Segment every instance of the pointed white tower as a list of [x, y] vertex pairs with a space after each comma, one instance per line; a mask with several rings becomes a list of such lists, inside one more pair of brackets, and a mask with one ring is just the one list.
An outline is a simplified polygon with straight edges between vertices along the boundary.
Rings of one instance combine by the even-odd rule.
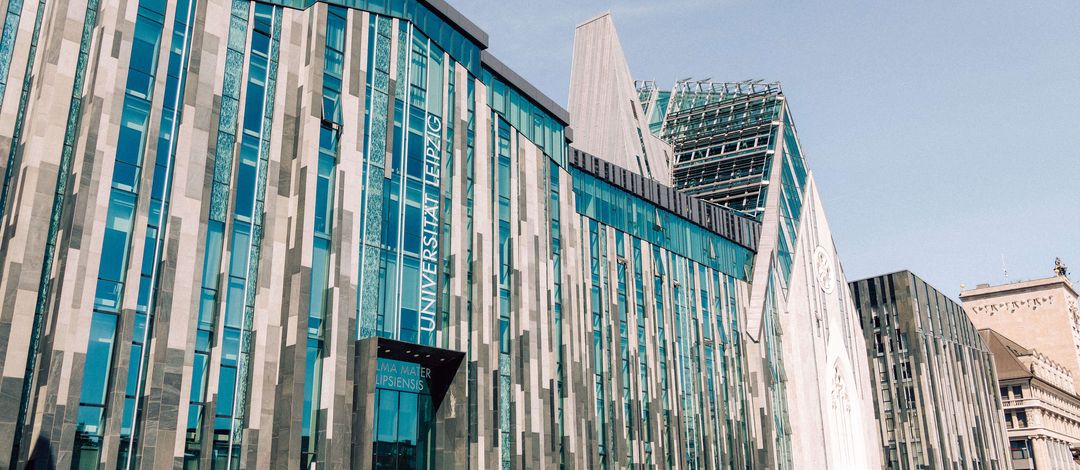
[[633, 80], [616, 32], [610, 13], [605, 13], [577, 25], [575, 34], [569, 100], [570, 124], [575, 130], [574, 147], [671, 186], [670, 158], [673, 153], [671, 147], [650, 133], [635, 88]]

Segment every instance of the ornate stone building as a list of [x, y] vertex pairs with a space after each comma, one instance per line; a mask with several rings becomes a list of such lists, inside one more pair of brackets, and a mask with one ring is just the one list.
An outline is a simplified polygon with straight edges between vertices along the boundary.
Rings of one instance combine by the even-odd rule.
[[[1067, 369], [1073, 377], [1080, 377], [1080, 308], [1077, 301], [1078, 293], [1062, 267], [1057, 265], [1053, 277], [996, 285], [982, 284], [960, 293], [960, 298], [971, 321], [980, 329], [989, 328], [1019, 343], [1036, 349]], [[1080, 384], [1074, 383], [1074, 391], [1080, 392]]]
[[1075, 381], [1067, 369], [1035, 350], [1026, 348], [992, 329], [983, 329], [978, 331], [986, 342], [994, 358], [1007, 435], [1010, 441], [1010, 456], [1014, 470], [1074, 470], [1080, 467], [1074, 456], [1080, 449], [1080, 398], [1073, 391]]
[[965, 311], [984, 336], [995, 339], [990, 342], [997, 364], [1014, 466], [1018, 469], [1034, 468], [1075, 469], [1073, 454], [1080, 443], [1077, 422], [1080, 417], [1080, 383], [1076, 380], [1080, 375], [1080, 309], [1077, 302], [1077, 291], [1068, 277], [1066, 268], [1057, 260], [1051, 277], [996, 285], [982, 284], [960, 293]]

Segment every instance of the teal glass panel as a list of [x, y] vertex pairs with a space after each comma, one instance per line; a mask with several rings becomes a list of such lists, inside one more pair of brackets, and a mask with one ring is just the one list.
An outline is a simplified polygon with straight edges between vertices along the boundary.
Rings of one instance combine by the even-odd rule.
[[[411, 22], [421, 31], [446, 50], [448, 54], [463, 65], [474, 75], [479, 76], [480, 70], [480, 45], [470, 39], [457, 27], [447, 22], [424, 2], [416, 0], [322, 0], [326, 3], [403, 19]], [[306, 9], [315, 4], [317, 0], [269, 0], [270, 3], [296, 9]]]
[[224, 228], [222, 222], [209, 221], [207, 227], [206, 247], [205, 254], [202, 281], [204, 288], [214, 289], [217, 287], [221, 263], [224, 235]]
[[489, 92], [489, 103], [491, 108], [524, 136], [538, 147], [550, 158], [562, 166], [566, 166], [566, 157], [565, 126], [543, 108], [533, 102], [520, 92], [507, 84], [500, 78], [485, 69], [481, 77]]
[[[330, 251], [330, 245], [328, 240], [316, 236], [314, 243], [314, 247], [312, 259], [311, 295], [309, 313], [312, 319], [322, 320], [326, 312], [325, 301], [326, 303], [326, 293], [328, 286]], [[309, 328], [316, 329], [317, 325], [310, 325]]]
[[90, 334], [86, 356], [86, 370], [99, 373], [85, 374], [80, 400], [80, 403], [104, 406], [106, 398], [106, 390], [115, 340], [115, 332], [117, 324], [117, 319], [116, 315], [94, 312], [90, 327]]
[[123, 280], [130, 236], [132, 231], [135, 207], [135, 196], [125, 191], [113, 190], [106, 218], [104, 238], [102, 249], [101, 264], [99, 270], [99, 278], [119, 282]]
[[318, 340], [312, 339], [308, 339], [305, 357], [305, 384], [313, 384], [314, 386], [305, 387], [303, 402], [303, 408], [301, 428], [301, 436], [310, 438], [314, 435], [315, 427], [317, 423], [316, 415], [318, 407], [318, 385], [317, 378], [321, 376], [321, 367], [320, 346]]
[[753, 255], [751, 251], [678, 216], [651, 204], [578, 169], [571, 168], [577, 212], [591, 219], [596, 220], [657, 246], [661, 246], [684, 257], [698, 261], [712, 268], [742, 280], [747, 280]]

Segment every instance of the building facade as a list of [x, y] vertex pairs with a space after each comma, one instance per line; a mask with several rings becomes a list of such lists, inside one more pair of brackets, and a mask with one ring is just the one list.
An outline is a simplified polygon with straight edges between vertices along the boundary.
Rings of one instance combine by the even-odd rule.
[[1040, 469], [1073, 470], [1080, 466], [1075, 456], [1080, 447], [1080, 398], [1073, 391], [1074, 381], [1067, 369], [1035, 350], [1026, 348], [990, 328], [978, 331], [993, 353], [1013, 469], [1018, 470]]
[[[973, 323], [980, 329], [989, 328], [1019, 343], [1036, 349], [1068, 370], [1072, 377], [1080, 377], [1080, 310], [1077, 299], [1077, 292], [1069, 278], [1065, 274], [1063, 267], [1053, 277], [995, 285], [981, 284], [972, 289], [962, 291], [959, 295], [965, 310]], [[1074, 392], [1080, 393], [1080, 385], [1074, 382]]]
[[[440, 0], [340, 1], [161, 0], [24, 2], [6, 4], [0, 43], [0, 141], [3, 182], [0, 206], [0, 467], [92, 468], [802, 468], [875, 468], [877, 447], [865, 445], [869, 391], [861, 340], [811, 177], [800, 172], [784, 213], [776, 192], [759, 219], [703, 202], [665, 185], [662, 172], [642, 174], [624, 145], [597, 157], [574, 147], [569, 114], [487, 52], [487, 34]], [[777, 250], [780, 213], [799, 242]], [[648, 162], [665, 161], [662, 142], [650, 141]]]
[[[749, 296], [742, 325], [750, 374], [769, 378], [765, 388], [750, 395], [753, 431], [768, 445], [762, 451], [776, 468], [879, 468], [879, 446], [872, 440], [873, 404], [863, 337], [812, 173], [807, 168], [784, 96], [777, 85], [737, 84], [679, 81], [671, 91], [662, 91], [651, 82], [631, 82], [611, 15], [604, 14], [577, 25], [570, 89], [571, 123], [575, 129], [595, 129], [599, 133], [575, 140], [575, 146], [591, 153], [611, 148], [630, 149], [634, 156], [625, 158], [629, 169], [641, 162], [642, 174], [671, 174], [673, 187], [702, 200], [733, 210], [761, 224], [750, 277]], [[613, 127], [601, 117], [616, 114], [624, 127]], [[709, 160], [710, 170], [690, 170], [687, 166]], [[667, 146], [655, 151], [651, 138], [659, 138]], [[736, 149], [722, 154], [731, 141]], [[671, 168], [657, 172], [659, 164]]]
[[860, 314], [875, 390], [875, 407], [883, 453], [883, 467], [890, 469], [925, 469], [948, 468], [977, 469], [1011, 469], [1002, 417], [1002, 408], [991, 351], [958, 304], [908, 270], [851, 282], [850, 287]]

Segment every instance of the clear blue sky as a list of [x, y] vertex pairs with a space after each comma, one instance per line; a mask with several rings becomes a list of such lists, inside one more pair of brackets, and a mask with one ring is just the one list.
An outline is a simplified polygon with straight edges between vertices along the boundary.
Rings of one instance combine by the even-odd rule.
[[655, 79], [665, 87], [682, 78], [780, 81], [791, 104], [805, 155], [818, 183], [840, 256], [849, 280], [908, 268], [954, 298], [962, 285], [1003, 281], [1002, 255], [1011, 281], [1050, 276], [1054, 257], [1060, 256], [1080, 281], [1080, 2], [1074, 1], [730, 1], [450, 0], [452, 4], [490, 34], [490, 51], [555, 100], [566, 104], [574, 26], [603, 10], [612, 12], [635, 79]]

